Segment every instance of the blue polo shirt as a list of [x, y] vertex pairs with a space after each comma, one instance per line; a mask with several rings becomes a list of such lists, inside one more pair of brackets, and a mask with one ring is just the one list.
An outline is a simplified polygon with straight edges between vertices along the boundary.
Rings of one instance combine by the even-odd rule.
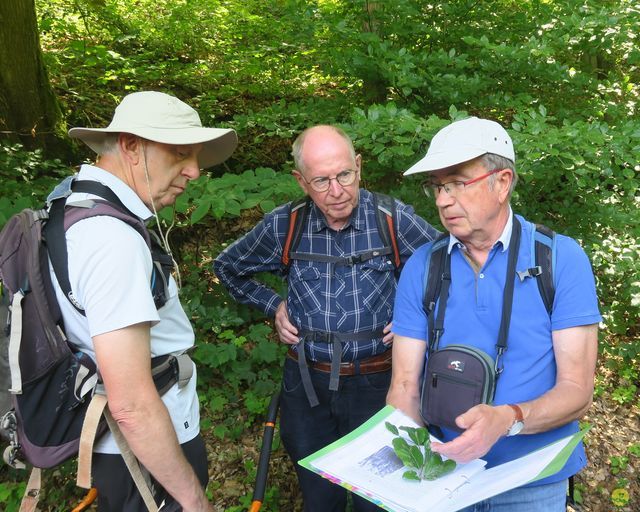
[[[498, 379], [494, 405], [531, 401], [555, 386], [556, 368], [552, 342], [552, 331], [600, 322], [593, 272], [586, 254], [574, 240], [566, 236], [556, 235], [557, 246], [554, 279], [556, 290], [552, 314], [547, 313], [535, 278], [515, 279], [513, 306], [507, 350], [503, 356], [504, 371]], [[501, 318], [511, 226], [510, 221], [500, 238], [491, 250], [485, 263], [477, 275], [463, 254], [461, 244], [455, 242], [450, 244], [452, 279], [444, 322], [444, 333], [440, 342], [440, 349], [453, 343], [471, 345], [481, 349], [495, 358], [497, 340]], [[396, 335], [427, 340], [427, 317], [423, 307], [423, 297], [427, 256], [432, 243], [428, 243], [418, 249], [405, 265], [399, 281], [394, 308], [393, 331]], [[577, 421], [546, 432], [501, 438], [485, 457], [489, 468], [522, 456], [577, 431]], [[533, 266], [531, 234], [536, 227], [518, 215], [522, 228], [522, 235], [516, 269], [522, 271]], [[535, 483], [534, 485], [559, 481], [578, 472], [587, 463], [584, 449], [581, 443], [574, 451], [564, 468], [558, 473]], [[455, 438], [458, 433], [444, 429], [445, 441]]]

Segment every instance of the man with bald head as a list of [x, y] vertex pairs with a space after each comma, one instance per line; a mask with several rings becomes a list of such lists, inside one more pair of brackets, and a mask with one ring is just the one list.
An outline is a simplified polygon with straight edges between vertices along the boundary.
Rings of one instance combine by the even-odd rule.
[[[384, 406], [390, 379], [392, 333], [390, 323], [398, 271], [379, 231], [376, 219], [377, 206], [372, 193], [359, 187], [362, 169], [362, 157], [355, 153], [351, 140], [342, 130], [333, 126], [322, 125], [308, 128], [294, 142], [292, 150], [295, 166], [293, 174], [308, 199], [307, 203], [288, 203], [273, 210], [253, 229], [222, 252], [214, 261], [214, 271], [236, 300], [254, 306], [273, 318], [280, 341], [289, 346], [284, 368], [281, 398], [281, 434], [284, 445], [295, 465], [307, 512], [343, 512], [347, 502], [347, 491], [295, 464], [300, 460], [356, 428]], [[435, 238], [437, 231], [413, 212], [413, 208], [391, 198], [400, 268], [417, 247]], [[289, 292], [286, 299], [254, 279], [258, 272], [285, 273]], [[299, 240], [288, 255], [289, 221], [292, 210], [303, 216]], [[354, 510], [360, 512], [378, 509], [374, 504], [354, 495]], [[285, 251], [290, 258], [289, 265], [282, 264]]]

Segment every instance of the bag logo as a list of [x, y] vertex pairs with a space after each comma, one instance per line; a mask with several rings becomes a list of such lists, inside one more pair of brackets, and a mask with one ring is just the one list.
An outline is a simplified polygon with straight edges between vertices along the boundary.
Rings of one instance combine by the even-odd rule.
[[464, 362], [459, 360], [460, 359], [453, 359], [448, 361], [447, 369], [459, 372], [464, 372], [465, 363]]

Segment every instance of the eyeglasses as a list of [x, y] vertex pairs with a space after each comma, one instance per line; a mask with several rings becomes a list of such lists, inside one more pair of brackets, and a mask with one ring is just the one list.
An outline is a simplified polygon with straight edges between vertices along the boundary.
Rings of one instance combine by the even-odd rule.
[[421, 185], [426, 196], [436, 198], [443, 189], [449, 196], [454, 197], [463, 192], [467, 186], [480, 181], [494, 174], [503, 170], [504, 169], [495, 169], [491, 171], [472, 179], [463, 181], [464, 180], [455, 180], [444, 183], [435, 183], [429, 180], [424, 181]]
[[336, 180], [338, 184], [344, 187], [354, 184], [358, 171], [354, 170], [345, 170], [338, 173], [334, 178], [324, 177], [318, 177], [308, 181], [301, 172], [300, 175], [306, 183], [310, 185], [313, 190], [317, 192], [324, 192], [328, 191], [332, 180]]

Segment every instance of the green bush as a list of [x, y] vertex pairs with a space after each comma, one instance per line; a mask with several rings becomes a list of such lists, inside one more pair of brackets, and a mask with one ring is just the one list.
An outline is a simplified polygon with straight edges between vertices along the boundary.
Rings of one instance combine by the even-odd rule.
[[0, 141], [0, 227], [4, 225], [10, 216], [27, 207], [42, 207], [48, 194], [53, 188], [70, 170], [58, 160], [46, 160], [41, 150], [25, 151], [21, 144], [8, 144]]

